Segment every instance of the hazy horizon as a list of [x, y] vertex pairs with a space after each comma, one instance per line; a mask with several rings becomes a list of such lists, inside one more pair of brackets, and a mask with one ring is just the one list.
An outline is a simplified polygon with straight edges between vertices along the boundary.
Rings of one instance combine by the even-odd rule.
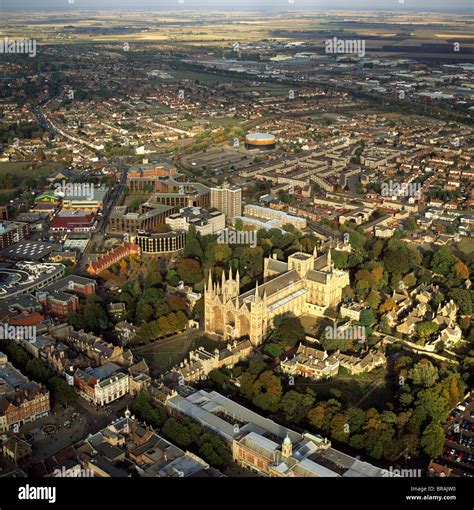
[[58, 12], [91, 11], [133, 11], [148, 10], [153, 11], [194, 10], [201, 11], [205, 9], [216, 11], [265, 11], [308, 10], [312, 8], [316, 11], [325, 10], [395, 11], [458, 12], [474, 13], [474, 0], [454, 0], [450, 2], [443, 0], [406, 0], [401, 5], [398, 0], [296, 0], [291, 4], [286, 0], [224, 0], [185, 0], [181, 5], [178, 0], [137, 0], [133, 2], [129, 0], [76, 0], [70, 5], [68, 0], [0, 0], [0, 12], [47, 12], [54, 11]]

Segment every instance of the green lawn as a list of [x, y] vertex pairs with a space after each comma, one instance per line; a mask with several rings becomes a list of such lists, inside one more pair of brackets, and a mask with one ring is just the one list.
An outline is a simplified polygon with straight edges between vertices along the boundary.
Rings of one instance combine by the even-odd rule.
[[209, 119], [209, 124], [211, 124], [212, 128], [223, 127], [233, 127], [237, 125], [241, 122], [240, 119], [238, 119], [231, 117], [216, 117]]
[[184, 359], [189, 351], [194, 350], [201, 346], [208, 350], [212, 351], [220, 345], [220, 344], [213, 340], [203, 337], [199, 337], [192, 340], [183, 336], [156, 346], [152, 351], [143, 353], [143, 357], [155, 363], [161, 368], [167, 369], [178, 363]]
[[457, 245], [458, 249], [462, 252], [467, 255], [473, 253], [474, 251], [474, 238], [470, 237], [463, 237], [459, 243]]
[[325, 400], [332, 397], [330, 389], [337, 389], [342, 393], [341, 400], [345, 403], [357, 405], [364, 409], [375, 407], [379, 409], [383, 409], [386, 403], [392, 399], [393, 390], [385, 381], [386, 372], [384, 368], [379, 368], [367, 373], [361, 374], [357, 376], [343, 375], [339, 375], [333, 378], [319, 382], [315, 382], [302, 378], [295, 379], [295, 386], [302, 391], [306, 388], [311, 388], [316, 394], [316, 400]]
[[232, 77], [193, 71], [172, 71], [169, 73], [179, 80], [185, 79], [194, 80], [198, 80], [205, 83], [210, 83], [229, 82], [233, 80]]
[[306, 334], [318, 338], [326, 326], [333, 323], [327, 318], [321, 317], [322, 318], [317, 318], [310, 316], [301, 316], [300, 320], [305, 330]]
[[36, 168], [30, 171], [29, 167], [32, 162], [5, 162], [0, 164], [0, 174], [7, 174], [9, 173], [18, 177], [28, 178], [48, 175], [54, 171], [59, 169], [64, 168], [64, 164], [59, 162], [44, 162], [37, 164]]

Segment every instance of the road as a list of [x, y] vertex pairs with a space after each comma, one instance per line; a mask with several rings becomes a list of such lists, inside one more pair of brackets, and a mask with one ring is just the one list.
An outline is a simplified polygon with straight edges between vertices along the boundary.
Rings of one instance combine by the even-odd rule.
[[[455, 364], [459, 364], [459, 361], [456, 360], [423, 348], [423, 347], [408, 341], [400, 339], [390, 335], [386, 335], [377, 331], [373, 331], [375, 336], [383, 337], [384, 342], [394, 343], [398, 343], [412, 351], [412, 352], [421, 353], [430, 357], [450, 363]], [[453, 354], [453, 356], [459, 359], [463, 359], [460, 355]]]
[[116, 162], [117, 166], [122, 172], [118, 187], [117, 187], [111, 200], [104, 209], [101, 223], [97, 229], [97, 233], [104, 235], [108, 224], [109, 218], [112, 210], [116, 205], [125, 187], [126, 183], [128, 170], [128, 166], [124, 164], [122, 160], [117, 160]]
[[104, 237], [108, 224], [111, 212], [116, 205], [123, 191], [126, 184], [128, 170], [128, 166], [124, 164], [120, 159], [116, 163], [118, 168], [123, 171], [118, 185], [114, 191], [113, 194], [107, 201], [103, 208], [103, 215], [96, 229], [92, 234], [91, 240], [88, 245], [86, 250], [81, 255], [76, 265], [75, 274], [82, 274], [86, 269], [89, 262], [88, 257], [88, 251], [97, 243], [98, 244]]
[[41, 105], [37, 105], [34, 109], [34, 112], [36, 116], [38, 123], [41, 127], [55, 136], [59, 134], [57, 130], [51, 126], [51, 125], [45, 116], [42, 110]]

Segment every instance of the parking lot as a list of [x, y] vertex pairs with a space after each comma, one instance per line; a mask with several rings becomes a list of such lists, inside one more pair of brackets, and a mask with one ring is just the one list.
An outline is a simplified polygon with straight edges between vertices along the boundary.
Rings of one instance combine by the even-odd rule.
[[474, 399], [469, 397], [451, 412], [446, 425], [446, 440], [443, 453], [441, 459], [446, 462], [451, 467], [468, 476], [474, 476]]

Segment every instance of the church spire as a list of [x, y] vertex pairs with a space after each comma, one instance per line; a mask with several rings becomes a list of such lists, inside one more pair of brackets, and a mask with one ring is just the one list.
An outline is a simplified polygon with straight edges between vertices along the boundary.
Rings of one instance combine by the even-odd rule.
[[224, 298], [225, 300], [226, 296], [226, 281], [225, 270], [222, 271], [222, 276], [221, 291]]
[[209, 292], [212, 292], [213, 288], [212, 279], [212, 269], [210, 269], [209, 272], [208, 276], [208, 280], [207, 289], [205, 289]]
[[259, 300], [259, 294], [258, 281], [256, 282], [255, 293], [255, 297], [254, 302], [258, 302]]

